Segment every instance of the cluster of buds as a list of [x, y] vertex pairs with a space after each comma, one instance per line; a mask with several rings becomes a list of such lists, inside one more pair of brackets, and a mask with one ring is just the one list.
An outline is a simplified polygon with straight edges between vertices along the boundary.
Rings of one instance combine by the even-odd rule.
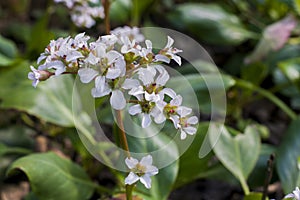
[[96, 23], [95, 19], [99, 18], [103, 19], [105, 17], [104, 10], [99, 1], [100, 0], [54, 0], [55, 3], [64, 3], [66, 6], [70, 11], [71, 18], [75, 25], [79, 27], [84, 27], [88, 28], [92, 27]]
[[[90, 37], [85, 35], [85, 33], [80, 33], [74, 38], [69, 37], [51, 41], [44, 53], [41, 54], [37, 61], [40, 65], [37, 70], [31, 66], [32, 72], [27, 76], [32, 80], [35, 88], [40, 81], [45, 80], [53, 75], [58, 76], [64, 73], [78, 73], [82, 83], [89, 83], [94, 81], [95, 85], [91, 92], [92, 96], [96, 98], [110, 95], [110, 103], [113, 109], [117, 110], [121, 110], [125, 108], [127, 104], [130, 104], [128, 111], [130, 115], [140, 115], [142, 119], [141, 124], [143, 128], [148, 127], [153, 121], [158, 124], [164, 123], [167, 120], [171, 120], [175, 128], [181, 131], [181, 139], [185, 139], [187, 134], [192, 135], [196, 133], [196, 128], [194, 127], [198, 122], [197, 116], [191, 116], [192, 109], [182, 105], [182, 96], [177, 94], [174, 90], [165, 86], [170, 77], [166, 69], [164, 68], [163, 63], [170, 63], [171, 59], [181, 66], [181, 58], [176, 54], [182, 51], [173, 47], [174, 40], [168, 36], [168, 41], [165, 47], [156, 54], [152, 52], [152, 43], [149, 39], [144, 41], [144, 36], [137, 31], [137, 28], [124, 27], [112, 31], [110, 35], [101, 36], [98, 40], [88, 43]], [[140, 45], [141, 41], [145, 43], [145, 48]], [[124, 98], [130, 96], [128, 100]]]

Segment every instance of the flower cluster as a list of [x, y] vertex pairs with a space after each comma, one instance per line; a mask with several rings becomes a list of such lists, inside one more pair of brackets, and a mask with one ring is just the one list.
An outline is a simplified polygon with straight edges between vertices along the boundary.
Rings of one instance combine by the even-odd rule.
[[[173, 89], [165, 87], [170, 77], [168, 71], [163, 67], [162, 63], [170, 63], [171, 59], [181, 66], [181, 58], [176, 54], [182, 51], [173, 47], [174, 40], [168, 36], [168, 41], [165, 47], [156, 53], [153, 52], [151, 40], [144, 40], [144, 36], [138, 32], [137, 28], [124, 27], [112, 31], [110, 35], [101, 36], [98, 40], [92, 42], [88, 42], [90, 38], [83, 33], [78, 34], [75, 38], [69, 37], [51, 41], [44, 53], [41, 54], [37, 61], [40, 65], [37, 70], [32, 67], [32, 72], [27, 76], [32, 80], [35, 87], [39, 81], [44, 80], [53, 75], [57, 76], [66, 73], [78, 73], [81, 82], [86, 83], [94, 82], [95, 86], [91, 92], [92, 96], [96, 98], [110, 95], [110, 105], [116, 110], [123, 110], [129, 102], [130, 105], [128, 109], [130, 115], [140, 115], [142, 119], [141, 123], [143, 128], [148, 127], [153, 121], [158, 124], [164, 123], [167, 120], [171, 120], [175, 128], [181, 130], [181, 139], [185, 139], [187, 134], [192, 135], [196, 133], [196, 128], [194, 127], [198, 122], [197, 116], [191, 116], [192, 109], [182, 105], [182, 96], [177, 94]], [[144, 47], [139, 44], [143, 41], [145, 43]]]
[[103, 19], [105, 15], [104, 14], [104, 9], [100, 4], [99, 0], [54, 0], [54, 2], [58, 3], [62, 2], [66, 5], [68, 9], [70, 9], [71, 18], [75, 25], [79, 27], [84, 27], [89, 28], [96, 24], [95, 19], [99, 18]]

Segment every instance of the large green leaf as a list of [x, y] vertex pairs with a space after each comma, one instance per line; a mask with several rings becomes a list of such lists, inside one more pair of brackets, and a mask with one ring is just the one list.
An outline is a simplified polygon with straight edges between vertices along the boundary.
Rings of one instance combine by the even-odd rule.
[[244, 134], [240, 134], [234, 137], [232, 137], [225, 127], [220, 126], [215, 128], [217, 130], [221, 127], [222, 132], [219, 137], [218, 131], [213, 131], [210, 132], [209, 137], [214, 151], [218, 158], [227, 169], [239, 180], [243, 187], [246, 185], [246, 181], [251, 172], [255, 166], [259, 156], [260, 150], [260, 140], [259, 135], [254, 127], [248, 126], [246, 129]]
[[215, 169], [210, 166], [209, 162], [212, 157], [212, 153], [209, 154], [203, 158], [199, 158], [198, 153], [199, 155], [199, 149], [200, 151], [205, 136], [208, 131], [209, 125], [209, 123], [203, 123], [199, 124], [197, 132], [195, 137], [192, 143], [184, 154], [180, 157], [179, 164], [179, 171], [175, 186], [175, 187], [179, 187], [195, 180], [195, 179], [208, 177], [209, 176], [213, 176], [214, 171]]
[[239, 44], [252, 36], [250, 32], [246, 30], [241, 22], [238, 17], [230, 13], [223, 9], [220, 5], [214, 4], [192, 3], [186, 3], [178, 5], [167, 17], [172, 25], [181, 30], [187, 30], [191, 32], [195, 35], [207, 42], [215, 44], [228, 45], [235, 45]]
[[37, 195], [40, 200], [64, 200], [68, 199], [77, 200], [81, 200], [88, 199], [92, 194], [95, 186], [91, 181], [83, 169], [79, 166], [73, 163], [69, 160], [62, 158], [53, 153], [41, 153], [39, 154], [33, 154], [19, 159], [14, 162], [9, 169], [8, 172], [9, 175], [13, 173], [17, 170], [20, 170], [26, 174], [30, 182], [33, 192]]
[[300, 156], [300, 136], [299, 138], [300, 130], [300, 119], [296, 119], [298, 120], [293, 121], [290, 125], [277, 152], [277, 159], [276, 161], [277, 171], [281, 181], [283, 189], [284, 189], [285, 193], [288, 193], [294, 190], [296, 186], [299, 186], [300, 182], [300, 170], [298, 164], [298, 160]]
[[27, 77], [29, 70], [29, 64], [26, 61], [18, 66], [0, 73], [0, 84], [2, 88], [0, 91], [0, 97], [1, 101], [0, 106], [2, 108], [13, 108], [24, 111], [53, 123], [64, 126], [73, 126], [72, 107], [72, 100], [73, 80], [70, 75], [65, 75], [57, 77], [52, 77], [48, 80], [39, 84], [36, 88], [32, 87], [31, 82]]

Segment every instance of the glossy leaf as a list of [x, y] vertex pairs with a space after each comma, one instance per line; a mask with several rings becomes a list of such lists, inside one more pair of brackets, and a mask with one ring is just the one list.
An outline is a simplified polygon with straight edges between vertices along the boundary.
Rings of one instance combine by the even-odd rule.
[[280, 178], [285, 193], [288, 193], [294, 190], [296, 186], [299, 186], [300, 182], [300, 170], [298, 164], [298, 159], [300, 156], [300, 139], [299, 135], [300, 125], [299, 126], [300, 120], [298, 119], [291, 123], [287, 131], [284, 136], [283, 140], [277, 152], [277, 158], [276, 162], [277, 172]]
[[235, 45], [239, 44], [252, 36], [250, 32], [246, 30], [241, 22], [238, 17], [228, 12], [219, 5], [215, 4], [191, 3], [185, 3], [179, 5], [167, 16], [171, 24], [177, 28], [181, 30], [187, 30], [197, 36], [201, 39], [205, 41], [213, 44], [230, 45]]
[[31, 185], [31, 189], [40, 200], [47, 200], [51, 199], [62, 200], [68, 199], [77, 200], [81, 200], [88, 199], [92, 194], [94, 189], [94, 185], [89, 178], [83, 169], [79, 166], [73, 163], [69, 160], [62, 158], [53, 153], [41, 153], [39, 154], [32, 154], [28, 156], [20, 158], [13, 163], [9, 169], [8, 172], [9, 175], [19, 170], [25, 173], [29, 180]]
[[[245, 196], [244, 199], [245, 200], [261, 200], [263, 195], [262, 193], [253, 192], [251, 193], [250, 194]], [[267, 200], [268, 200], [268, 198], [264, 199]]]
[[72, 107], [72, 100], [73, 80], [71, 76], [69, 75], [57, 77], [52, 77], [48, 80], [39, 84], [36, 88], [32, 87], [31, 82], [27, 77], [29, 70], [29, 63], [24, 62], [18, 66], [0, 73], [0, 84], [3, 88], [0, 92], [0, 98], [2, 101], [0, 104], [0, 108], [13, 108], [24, 111], [53, 123], [64, 126], [73, 126]]
[[247, 127], [244, 134], [240, 134], [234, 137], [232, 137], [225, 127], [220, 127], [223, 133], [218, 137], [218, 131], [211, 131], [209, 135], [210, 141], [214, 151], [218, 158], [227, 169], [239, 180], [242, 185], [245, 184], [248, 177], [254, 168], [259, 156], [260, 148], [260, 139], [258, 134], [255, 128], [250, 126]]

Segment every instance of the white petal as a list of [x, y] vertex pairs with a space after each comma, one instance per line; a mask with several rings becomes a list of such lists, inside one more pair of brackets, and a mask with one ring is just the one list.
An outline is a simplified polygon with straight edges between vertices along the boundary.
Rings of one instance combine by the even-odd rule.
[[159, 72], [160, 73], [158, 77], [156, 79], [156, 83], [160, 86], [164, 86], [169, 79], [169, 77], [170, 77], [168, 73], [165, 69], [165, 68], [159, 65], [155, 66], [155, 67]]
[[146, 166], [146, 173], [150, 175], [151, 176], [158, 174], [158, 168], [152, 165], [148, 166]]
[[130, 157], [131, 158], [126, 158], [125, 161], [126, 164], [129, 169], [133, 169], [135, 167], [137, 167], [135, 166], [139, 163], [137, 159]]
[[125, 179], [125, 184], [131, 185], [138, 181], [140, 178], [140, 177], [135, 174], [136, 173], [130, 172], [129, 174]]
[[88, 83], [95, 78], [98, 74], [99, 73], [95, 70], [91, 68], [82, 68], [78, 70], [78, 74], [80, 77], [81, 82], [86, 83]]
[[154, 92], [150, 94], [147, 92], [145, 92], [145, 98], [146, 100], [151, 102], [155, 102], [159, 100], [159, 96], [154, 93]]
[[173, 90], [170, 88], [165, 88], [159, 93], [165, 94], [172, 98], [173, 100], [177, 95], [174, 90]]
[[142, 120], [142, 127], [144, 128], [148, 127], [151, 123], [152, 121], [150, 115], [146, 113], [144, 113]]
[[106, 55], [106, 56], [108, 60], [108, 65], [110, 65], [115, 62], [116, 59], [122, 56], [121, 54], [116, 51], [112, 50], [113, 51], [109, 51]]
[[183, 129], [187, 134], [192, 135], [196, 133], [197, 131], [198, 130], [194, 127], [190, 126], [186, 127], [183, 128]]
[[91, 51], [89, 54], [89, 56], [84, 60], [87, 62], [93, 65], [94, 65], [99, 62], [99, 58], [95, 56]]
[[159, 54], [155, 55], [155, 60], [158, 61], [165, 62], [166, 63], [170, 63], [170, 59], [166, 56], [164, 55]]
[[95, 98], [100, 97], [107, 95], [111, 92], [111, 90], [108, 85], [105, 81], [105, 77], [101, 76], [97, 76], [99, 77], [96, 77], [95, 82], [95, 88], [93, 88], [91, 92], [92, 92], [92, 96]]
[[155, 115], [151, 115], [155, 117], [154, 118], [155, 123], [160, 124], [166, 121], [166, 119], [165, 115], [161, 112]]
[[176, 63], [177, 62], [178, 65], [181, 66], [181, 57], [173, 54], [172, 57], [173, 61], [174, 59]]
[[149, 175], [145, 174], [144, 176], [140, 177], [141, 184], [142, 182], [146, 188], [149, 189], [151, 188], [151, 179]]
[[198, 122], [198, 118], [195, 116], [191, 116], [193, 117], [189, 117], [187, 120], [187, 123], [190, 124], [197, 124]]
[[126, 101], [123, 94], [120, 90], [116, 90], [112, 91], [112, 94], [110, 99], [110, 103], [113, 108], [117, 110], [122, 110], [126, 105]]
[[114, 79], [119, 77], [121, 73], [120, 69], [112, 68], [108, 68], [106, 76], [106, 78], [110, 79]]
[[294, 198], [295, 197], [294, 194], [291, 193], [287, 195], [283, 198], [285, 199], [288, 198]]
[[174, 126], [176, 129], [180, 128], [179, 124], [180, 120], [179, 121], [179, 116], [175, 115], [171, 115], [173, 116], [170, 116], [170, 120], [173, 122]]
[[182, 141], [183, 140], [186, 139], [186, 135], [187, 136], [185, 132], [182, 130], [181, 131], [180, 137]]
[[148, 156], [143, 157], [140, 162], [141, 165], [144, 166], [152, 165], [153, 160], [151, 155], [146, 155]]
[[168, 35], [168, 40], [167, 44], [165, 48], [169, 48], [173, 45], [174, 41], [174, 39], [173, 39], [169, 36]]
[[145, 42], [147, 49], [152, 49], [152, 42], [150, 40], [146, 40]]
[[179, 106], [181, 107], [178, 107], [176, 111], [177, 111], [178, 114], [182, 117], [184, 117], [188, 115], [192, 112], [192, 109], [184, 106]]
[[147, 69], [143, 68], [140, 68], [138, 72], [139, 78], [143, 83], [144, 85], [148, 85], [154, 82], [154, 78], [155, 74], [151, 73], [151, 71]]
[[124, 83], [122, 84], [122, 88], [125, 89], [130, 89], [139, 87], [140, 85], [139, 81], [135, 79], [133, 79], [127, 78], [129, 79], [125, 79]]
[[142, 109], [140, 105], [138, 104], [135, 105], [130, 107], [129, 107], [128, 111], [130, 115], [134, 115], [138, 114], [142, 112]]
[[182, 96], [180, 95], [176, 95], [175, 98], [170, 101], [170, 104], [173, 106], [180, 106], [182, 103]]

